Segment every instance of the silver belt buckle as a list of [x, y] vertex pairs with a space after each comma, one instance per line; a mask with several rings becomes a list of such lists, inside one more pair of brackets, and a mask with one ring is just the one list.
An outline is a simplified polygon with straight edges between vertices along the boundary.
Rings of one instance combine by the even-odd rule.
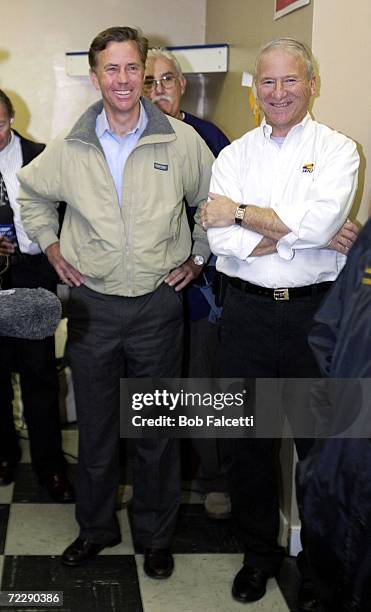
[[278, 288], [273, 290], [273, 296], [276, 301], [280, 301], [289, 300], [289, 289], [287, 288]]

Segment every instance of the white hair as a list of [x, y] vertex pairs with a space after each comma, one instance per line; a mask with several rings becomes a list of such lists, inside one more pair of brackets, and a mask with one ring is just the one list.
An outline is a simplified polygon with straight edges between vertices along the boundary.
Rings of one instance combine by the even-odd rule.
[[256, 80], [260, 60], [264, 54], [278, 48], [286, 52], [301, 58], [305, 65], [307, 79], [310, 80], [314, 75], [314, 68], [312, 54], [308, 47], [304, 44], [292, 38], [286, 37], [275, 39], [264, 45], [260, 50], [256, 59], [254, 75]]
[[185, 78], [183, 74], [179, 63], [174, 54], [170, 51], [162, 47], [153, 48], [148, 51], [147, 58], [147, 62], [151, 59], [155, 60], [157, 58], [161, 58], [161, 57], [166, 59], [172, 63], [179, 78]]

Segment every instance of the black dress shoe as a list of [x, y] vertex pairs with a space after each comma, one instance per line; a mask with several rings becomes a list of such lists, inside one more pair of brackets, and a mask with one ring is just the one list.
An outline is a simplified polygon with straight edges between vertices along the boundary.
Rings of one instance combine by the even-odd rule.
[[164, 579], [170, 577], [174, 568], [174, 561], [169, 548], [164, 549], [148, 549], [145, 551], [144, 570], [148, 577], [158, 579]]
[[61, 560], [62, 564], [72, 567], [81, 565], [93, 558], [106, 547], [113, 547], [121, 542], [121, 538], [119, 535], [117, 538], [109, 543], [99, 544], [78, 538], [62, 553]]
[[306, 579], [303, 579], [299, 587], [298, 596], [297, 612], [319, 612], [320, 608], [320, 604], [313, 585], [312, 582]]
[[7, 460], [2, 460], [0, 463], [0, 486], [6, 486], [10, 484], [14, 481], [14, 474], [15, 464]]
[[59, 503], [73, 503], [75, 500], [74, 490], [65, 473], [56, 471], [47, 473], [39, 477], [40, 483], [47, 491], [52, 500]]
[[244, 603], [253, 602], [262, 598], [266, 592], [266, 588], [267, 582], [271, 575], [264, 570], [246, 565], [244, 565], [234, 579], [232, 590], [232, 595], [235, 600]]

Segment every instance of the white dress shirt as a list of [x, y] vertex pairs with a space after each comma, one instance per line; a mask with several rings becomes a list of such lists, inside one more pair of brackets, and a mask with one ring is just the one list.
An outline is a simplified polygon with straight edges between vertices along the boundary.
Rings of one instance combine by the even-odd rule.
[[213, 166], [210, 192], [227, 196], [239, 203], [250, 204], [274, 210], [290, 232], [278, 241], [276, 253], [259, 257], [250, 257], [251, 253], [261, 240], [263, 235], [236, 225], [208, 229], [208, 237], [212, 252], [218, 255], [216, 268], [231, 277], [237, 277], [258, 285], [271, 288], [303, 286], [335, 279], [346, 262], [345, 256], [325, 248], [347, 219], [356, 190], [359, 159], [355, 144], [352, 140], [322, 124], [314, 122], [308, 114], [301, 123], [292, 128], [280, 147], [271, 137], [272, 128], [263, 121], [261, 126], [247, 133], [222, 151]]
[[13, 218], [19, 246], [21, 252], [33, 255], [42, 253], [37, 243], [32, 242], [27, 235], [22, 224], [20, 213], [20, 207], [16, 199], [18, 193], [19, 183], [16, 174], [21, 167], [23, 162], [20, 138], [11, 131], [11, 138], [9, 143], [4, 149], [0, 151], [0, 170], [4, 180], [6, 187], [10, 205], [13, 211]]

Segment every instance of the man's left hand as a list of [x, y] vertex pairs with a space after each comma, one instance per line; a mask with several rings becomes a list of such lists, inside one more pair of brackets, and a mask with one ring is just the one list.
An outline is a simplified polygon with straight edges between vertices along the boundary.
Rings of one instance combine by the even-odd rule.
[[177, 268], [170, 272], [168, 276], [164, 280], [165, 283], [174, 288], [176, 292], [180, 291], [199, 276], [204, 266], [197, 265], [190, 259], [189, 259]]
[[212, 227], [225, 227], [234, 225], [235, 221], [235, 215], [238, 204], [226, 196], [222, 196], [214, 193], [209, 193], [210, 201], [201, 207], [200, 219], [205, 230]]

